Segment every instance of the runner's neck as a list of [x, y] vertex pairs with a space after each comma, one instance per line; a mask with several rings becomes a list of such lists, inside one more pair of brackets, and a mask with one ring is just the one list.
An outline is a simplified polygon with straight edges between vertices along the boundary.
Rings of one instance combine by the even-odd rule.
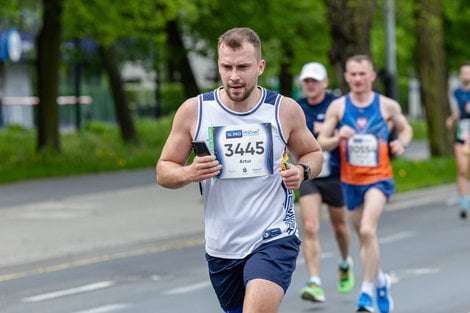
[[359, 107], [365, 107], [371, 104], [373, 100], [374, 96], [374, 92], [372, 91], [367, 91], [369, 92], [359, 93], [351, 93], [351, 99], [354, 104], [355, 105]]

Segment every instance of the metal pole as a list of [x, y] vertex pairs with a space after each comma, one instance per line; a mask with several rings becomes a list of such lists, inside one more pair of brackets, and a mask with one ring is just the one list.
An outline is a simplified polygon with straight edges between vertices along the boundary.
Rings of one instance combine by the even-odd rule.
[[155, 112], [154, 110], [155, 118], [158, 119], [161, 115], [162, 100], [161, 93], [161, 73], [162, 75], [160, 68], [160, 55], [158, 51], [157, 50], [155, 57], [154, 64], [154, 68], [156, 73], [155, 80]]
[[386, 26], [385, 30], [386, 46], [386, 70], [385, 81], [386, 95], [394, 99], [397, 99], [397, 70], [396, 53], [395, 18], [395, 5], [394, 0], [385, 0], [385, 18]]
[[76, 39], [75, 38], [74, 43], [76, 49], [77, 57], [75, 61], [74, 82], [75, 86], [75, 97], [76, 101], [75, 106], [75, 122], [76, 130], [80, 130], [81, 126], [81, 105], [80, 101], [81, 91], [81, 76], [80, 53], [80, 39]]

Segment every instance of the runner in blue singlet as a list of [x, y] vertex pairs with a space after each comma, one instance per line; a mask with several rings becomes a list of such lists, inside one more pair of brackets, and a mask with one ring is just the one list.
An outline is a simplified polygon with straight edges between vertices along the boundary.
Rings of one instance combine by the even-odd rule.
[[[350, 89], [350, 93], [332, 102], [328, 108], [323, 126], [318, 137], [319, 142], [324, 150], [340, 147], [341, 168], [340, 175], [346, 202], [357, 234], [360, 242], [360, 254], [362, 273], [362, 282], [360, 294], [356, 304], [357, 312], [375, 312], [375, 303], [381, 313], [390, 313], [393, 309], [393, 302], [390, 292], [391, 280], [389, 276], [381, 270], [380, 257], [380, 249], [377, 234], [380, 218], [388, 199], [393, 192], [393, 176], [389, 156], [389, 149], [393, 155], [398, 156], [404, 153], [406, 146], [412, 139], [412, 129], [402, 112], [399, 104], [394, 100], [373, 92], [372, 87], [376, 76], [371, 59], [365, 55], [357, 55], [349, 58], [346, 63], [345, 79]], [[389, 127], [395, 127], [398, 133], [398, 138], [388, 142]]]
[[463, 64], [460, 68], [460, 76], [461, 86], [454, 91], [454, 95], [458, 106], [451, 116], [447, 119], [446, 124], [448, 128], [452, 128], [455, 124], [455, 138], [454, 151], [457, 167], [457, 189], [459, 197], [460, 212], [460, 216], [463, 220], [467, 217], [469, 208], [468, 191], [468, 169], [470, 158], [470, 82], [470, 62]]

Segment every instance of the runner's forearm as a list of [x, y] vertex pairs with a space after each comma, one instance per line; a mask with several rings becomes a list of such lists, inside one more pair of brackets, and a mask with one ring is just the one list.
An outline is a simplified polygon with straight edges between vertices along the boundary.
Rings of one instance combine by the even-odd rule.
[[183, 187], [188, 184], [192, 182], [189, 178], [189, 176], [187, 173], [189, 166], [184, 166], [168, 161], [164, 161], [160, 160], [156, 167], [156, 179], [158, 184], [166, 188], [175, 189]]

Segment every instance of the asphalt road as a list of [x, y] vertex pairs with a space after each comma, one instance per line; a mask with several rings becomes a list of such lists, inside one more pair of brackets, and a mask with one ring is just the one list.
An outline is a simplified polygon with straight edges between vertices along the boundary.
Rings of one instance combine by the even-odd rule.
[[[195, 185], [176, 191], [161, 189], [154, 184], [152, 170], [144, 170], [100, 175], [90, 175], [72, 178], [44, 180], [0, 186], [0, 304], [0, 313], [70, 313], [137, 312], [180, 313], [187, 312], [214, 313], [221, 312], [208, 280], [202, 237], [202, 212], [200, 198]], [[470, 222], [458, 220], [454, 187], [450, 185], [431, 189], [397, 195], [387, 207], [382, 219], [379, 234], [382, 252], [382, 267], [392, 275], [396, 312], [457, 313], [470, 313], [470, 268]], [[322, 251], [322, 279], [327, 298], [327, 303], [318, 304], [302, 301], [297, 294], [307, 278], [302, 256], [298, 261], [298, 266], [281, 308], [280, 313], [353, 312], [359, 289], [359, 283], [349, 295], [340, 295], [336, 290], [337, 250], [328, 220], [323, 216], [321, 228]], [[353, 236], [352, 248], [356, 277], [360, 280], [357, 239]]]

